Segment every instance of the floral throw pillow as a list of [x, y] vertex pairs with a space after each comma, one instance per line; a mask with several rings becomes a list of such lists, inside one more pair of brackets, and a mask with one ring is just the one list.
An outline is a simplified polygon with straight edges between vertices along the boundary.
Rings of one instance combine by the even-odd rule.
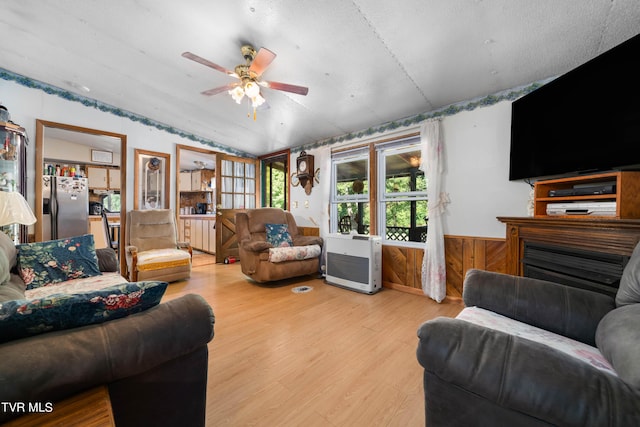
[[14, 300], [0, 303], [0, 343], [29, 336], [51, 331], [68, 329], [107, 321], [123, 317], [140, 312], [159, 304], [162, 297], [167, 287], [167, 282], [153, 281], [143, 281], [132, 283], [125, 283], [104, 288], [99, 290], [73, 294], [58, 293], [41, 298]]
[[89, 277], [101, 275], [95, 250], [95, 245], [93, 235], [87, 234], [82, 236], [18, 245], [17, 265], [19, 274], [27, 286], [28, 290], [73, 279]]
[[321, 246], [317, 245], [312, 245], [291, 247], [269, 248], [269, 256], [268, 260], [273, 263], [276, 263], [288, 261], [297, 261], [319, 257], [321, 253]]
[[275, 247], [288, 247], [293, 246], [292, 238], [289, 233], [287, 224], [265, 224], [266, 234], [266, 239], [268, 243]]

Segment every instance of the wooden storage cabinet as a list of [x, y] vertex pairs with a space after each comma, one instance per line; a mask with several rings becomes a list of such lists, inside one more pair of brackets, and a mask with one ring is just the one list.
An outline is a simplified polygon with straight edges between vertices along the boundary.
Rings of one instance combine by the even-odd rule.
[[[557, 218], [562, 217], [578, 219], [601, 218], [628, 219], [640, 218], [640, 180], [640, 172], [632, 171], [620, 171], [607, 173], [576, 177], [539, 181], [534, 184], [534, 217], [539, 218]], [[589, 215], [580, 214], [559, 216], [555, 215], [551, 216], [547, 215], [547, 205], [551, 203], [596, 202], [608, 202], [616, 202], [616, 209], [615, 216]], [[549, 191], [571, 189], [578, 185], [597, 185], [614, 181], [617, 190], [612, 194], [549, 197]]]
[[120, 190], [121, 186], [121, 181], [120, 170], [112, 169], [108, 169], [108, 177], [109, 189], [118, 190]]
[[108, 173], [106, 168], [92, 167], [87, 167], [87, 172], [88, 184], [89, 188], [104, 189], [108, 189], [108, 184], [107, 175]]
[[204, 169], [205, 170], [185, 171], [180, 172], [179, 190], [187, 192], [190, 191], [211, 191], [210, 183], [215, 176], [215, 171]]
[[180, 172], [179, 176], [180, 178], [179, 187], [179, 191], [191, 191], [191, 172]]
[[120, 190], [121, 185], [120, 174], [120, 169], [115, 169], [100, 167], [94, 167], [90, 166], [86, 168], [89, 188], [92, 189], [101, 189]]
[[201, 251], [215, 254], [215, 225], [216, 221], [214, 217], [205, 219], [196, 217], [179, 220], [179, 228], [178, 232], [180, 240], [191, 244], [192, 248]]

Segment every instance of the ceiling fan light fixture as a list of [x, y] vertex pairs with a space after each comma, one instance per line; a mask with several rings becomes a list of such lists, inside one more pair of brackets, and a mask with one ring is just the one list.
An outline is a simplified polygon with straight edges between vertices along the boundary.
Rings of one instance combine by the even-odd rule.
[[237, 65], [233, 71], [212, 62], [190, 52], [184, 52], [182, 56], [189, 59], [238, 79], [240, 82], [225, 85], [201, 92], [203, 95], [210, 96], [218, 94], [226, 91], [233, 99], [236, 103], [241, 104], [246, 94], [248, 100], [248, 106], [253, 108], [253, 115], [255, 121], [257, 108], [266, 102], [260, 92], [260, 86], [301, 95], [307, 95], [308, 88], [285, 83], [264, 81], [261, 80], [261, 75], [269, 66], [276, 57], [275, 53], [263, 47], [257, 51], [251, 45], [243, 45], [241, 51], [246, 63]]
[[240, 104], [245, 94], [244, 90], [241, 86], [237, 86], [233, 89], [228, 91], [228, 92], [234, 100], [236, 103]]
[[256, 97], [260, 95], [260, 88], [257, 83], [251, 80], [250, 80], [245, 83], [244, 88], [244, 92], [246, 96], [253, 100]]
[[251, 98], [252, 102], [252, 107], [253, 105], [254, 109], [262, 105], [265, 101], [265, 99], [258, 93], [255, 97]]

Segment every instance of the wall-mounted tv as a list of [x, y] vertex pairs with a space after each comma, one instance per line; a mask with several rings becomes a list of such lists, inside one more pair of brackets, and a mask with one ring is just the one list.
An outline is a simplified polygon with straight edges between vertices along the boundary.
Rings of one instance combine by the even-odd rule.
[[509, 180], [545, 178], [611, 170], [640, 169], [640, 34], [513, 102], [512, 109], [510, 165]]

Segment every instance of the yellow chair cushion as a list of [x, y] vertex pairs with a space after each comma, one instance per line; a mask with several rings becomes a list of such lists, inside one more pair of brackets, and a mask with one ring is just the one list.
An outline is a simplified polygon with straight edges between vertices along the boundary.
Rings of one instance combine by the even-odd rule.
[[172, 248], [167, 248], [165, 249], [158, 249], [139, 252], [137, 256], [137, 267], [138, 271], [147, 271], [182, 266], [188, 266], [191, 262], [190, 254], [186, 251]]

